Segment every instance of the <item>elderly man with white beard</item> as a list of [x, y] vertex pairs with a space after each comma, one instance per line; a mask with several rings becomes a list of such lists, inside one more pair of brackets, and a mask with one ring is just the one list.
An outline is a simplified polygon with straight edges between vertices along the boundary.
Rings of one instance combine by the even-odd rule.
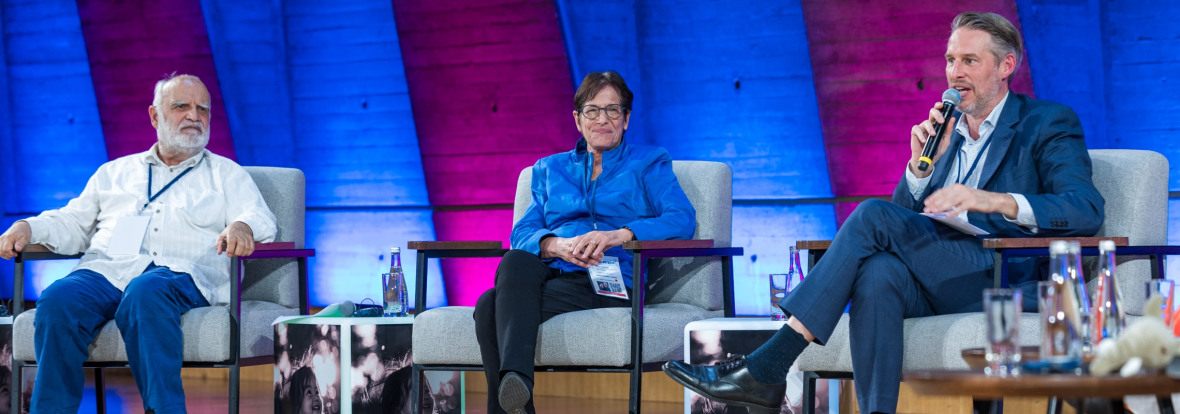
[[89, 347], [103, 325], [114, 318], [121, 332], [130, 365], [147, 413], [183, 413], [186, 409], [181, 379], [182, 349], [181, 315], [194, 308], [229, 302], [229, 257], [252, 254], [255, 242], [273, 241], [276, 231], [275, 219], [248, 173], [235, 162], [204, 149], [209, 140], [210, 94], [200, 79], [191, 75], [175, 75], [157, 82], [149, 116], [159, 140], [148, 151], [119, 158], [103, 164], [89, 180], [81, 194], [65, 206], [15, 223], [0, 238], [0, 257], [11, 259], [29, 244], [40, 244], [59, 254], [83, 254], [77, 268], [42, 291], [35, 316], [35, 350], [38, 366], [31, 402], [31, 413], [77, 413], [84, 386], [83, 362], [88, 358]]

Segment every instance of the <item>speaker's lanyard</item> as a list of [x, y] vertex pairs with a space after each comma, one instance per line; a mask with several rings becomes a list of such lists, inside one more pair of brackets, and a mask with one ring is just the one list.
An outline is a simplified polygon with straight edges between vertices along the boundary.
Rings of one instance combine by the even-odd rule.
[[963, 165], [962, 161], [962, 150], [957, 155], [958, 168], [956, 172], [957, 174], [955, 182], [958, 184], [965, 184], [969, 179], [977, 167], [980, 160], [986, 152], [992, 141], [990, 137], [989, 137], [977, 154], [973, 162], [965, 175], [961, 175]]
[[151, 193], [153, 178], [151, 163], [147, 165], [148, 169], [147, 178], [148, 176], [147, 187], [147, 201], [140, 210], [146, 209], [148, 205], [159, 197], [180, 179], [186, 175], [194, 169], [196, 165], [191, 166], [178, 175], [169, 182], [154, 195]]

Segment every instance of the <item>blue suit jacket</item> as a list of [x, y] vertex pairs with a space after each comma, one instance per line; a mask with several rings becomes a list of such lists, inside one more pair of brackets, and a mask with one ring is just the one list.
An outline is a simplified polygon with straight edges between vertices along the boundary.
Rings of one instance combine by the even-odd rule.
[[[1035, 215], [1039, 237], [1066, 236], [1093, 236], [1104, 220], [1104, 200], [1093, 184], [1091, 161], [1086, 149], [1081, 125], [1075, 113], [1066, 106], [1011, 93], [993, 131], [988, 156], [983, 167], [979, 188], [993, 192], [1021, 194], [1026, 197]], [[919, 199], [914, 199], [904, 178], [894, 191], [893, 202], [918, 212], [922, 211], [925, 198], [944, 185], [953, 157], [944, 155], [936, 163], [931, 183]], [[987, 214], [970, 212], [968, 221], [997, 237], [1025, 237], [1033, 235], [1026, 229], [1006, 220], [998, 213]], [[954, 132], [946, 154], [957, 154], [965, 138]]]

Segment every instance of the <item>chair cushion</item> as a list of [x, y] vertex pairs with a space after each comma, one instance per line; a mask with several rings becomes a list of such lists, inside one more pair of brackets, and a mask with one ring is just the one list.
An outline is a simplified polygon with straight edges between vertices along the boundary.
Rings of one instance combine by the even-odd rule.
[[[211, 306], [193, 309], [181, 316], [181, 325], [183, 336], [183, 357], [185, 362], [219, 362], [230, 360], [229, 306]], [[274, 303], [258, 301], [242, 301], [242, 308], [240, 357], [244, 358], [272, 355], [274, 351], [272, 322], [279, 317], [299, 314], [297, 309], [284, 307]], [[110, 320], [102, 329], [90, 348], [89, 362], [127, 362], [126, 350], [116, 323]], [[17, 315], [13, 330], [13, 348], [14, 358], [25, 361], [36, 361], [33, 339], [36, 308]]]
[[[573, 312], [559, 315], [542, 324], [539, 331], [536, 361], [537, 366], [623, 366], [630, 362], [631, 308], [606, 308]], [[483, 365], [474, 331], [473, 307], [440, 307], [426, 311], [415, 318], [413, 334], [413, 361], [417, 364]], [[645, 308], [643, 362], [655, 362], [681, 358], [683, 351], [683, 328], [689, 321], [720, 316], [718, 311], [708, 311], [691, 305], [667, 303], [650, 305]]]
[[[968, 369], [960, 354], [963, 348], [983, 348], [986, 344], [983, 314], [978, 312], [943, 315], [906, 319], [904, 323], [905, 334], [903, 370], [930, 369]], [[849, 318], [846, 313], [840, 320], [833, 334], [825, 346], [812, 345], [807, 348], [797, 361], [800, 371], [852, 372], [849, 336]], [[1035, 312], [1023, 312], [1022, 317], [1019, 343], [1023, 346], [1038, 346], [1042, 328]]]

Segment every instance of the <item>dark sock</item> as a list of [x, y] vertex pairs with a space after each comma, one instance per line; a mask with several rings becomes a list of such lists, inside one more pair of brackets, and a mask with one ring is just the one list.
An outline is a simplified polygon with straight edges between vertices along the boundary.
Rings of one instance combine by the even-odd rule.
[[783, 326], [772, 338], [746, 357], [747, 368], [755, 380], [765, 384], [780, 384], [784, 383], [790, 367], [807, 346], [809, 342], [801, 335], [788, 326]]

